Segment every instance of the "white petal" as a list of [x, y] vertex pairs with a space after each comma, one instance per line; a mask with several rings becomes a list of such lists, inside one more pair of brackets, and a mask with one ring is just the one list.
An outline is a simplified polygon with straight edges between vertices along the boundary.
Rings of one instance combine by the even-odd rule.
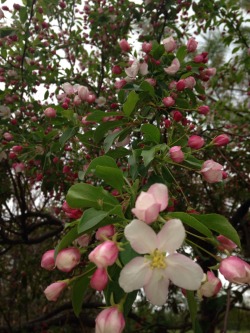
[[137, 257], [133, 259], [129, 262], [129, 263], [125, 265], [120, 274], [119, 280], [119, 284], [124, 291], [128, 293], [129, 292], [139, 289], [143, 287], [145, 283], [147, 283], [151, 276], [152, 272], [152, 271], [149, 266], [149, 262], [143, 257]]
[[200, 286], [203, 279], [203, 271], [199, 265], [187, 257], [183, 255], [175, 253], [167, 256], [166, 260], [167, 266], [165, 270], [166, 274], [173, 283], [178, 286], [185, 289], [190, 290], [197, 290]]
[[130, 243], [132, 248], [138, 253], [141, 254], [151, 253], [155, 250], [157, 246], [157, 237], [154, 231], [150, 226], [143, 222], [135, 219], [130, 223], [126, 226], [124, 232], [125, 236]]
[[149, 281], [144, 287], [144, 289], [146, 296], [150, 302], [154, 305], [156, 305], [161, 306], [165, 304], [168, 296], [168, 291], [169, 281], [164, 275], [164, 271], [161, 269], [153, 269], [152, 272], [153, 272], [151, 277]]
[[165, 210], [168, 205], [168, 189], [166, 185], [160, 183], [156, 183], [152, 185], [151, 185], [147, 192], [148, 193], [153, 195], [156, 202], [160, 204], [161, 205], [160, 210], [161, 211]]
[[182, 244], [185, 238], [185, 229], [180, 219], [173, 219], [168, 221], [167, 221], [157, 236], [157, 247], [160, 251], [165, 252], [172, 253], [179, 248]]

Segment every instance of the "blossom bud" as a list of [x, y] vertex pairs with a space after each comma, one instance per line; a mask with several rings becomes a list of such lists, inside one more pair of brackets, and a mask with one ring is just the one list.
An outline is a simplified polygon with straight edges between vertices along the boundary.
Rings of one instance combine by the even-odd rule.
[[55, 265], [58, 269], [64, 272], [70, 272], [73, 268], [79, 264], [81, 255], [79, 249], [72, 247], [70, 248], [66, 248], [60, 251], [57, 256], [56, 258]]
[[10, 141], [13, 140], [13, 135], [11, 133], [7, 132], [6, 131], [3, 135], [3, 137], [6, 141]]
[[200, 114], [207, 115], [205, 114], [209, 113], [210, 109], [209, 106], [203, 105], [204, 106], [200, 106], [198, 107], [198, 111]]
[[165, 119], [167, 120], [164, 120], [164, 124], [166, 128], [169, 128], [171, 125], [171, 121], [169, 119]]
[[176, 83], [176, 87], [177, 91], [183, 91], [185, 89], [186, 85], [185, 81], [186, 80], [182, 79], [180, 80]]
[[210, 297], [215, 296], [220, 290], [222, 286], [222, 284], [219, 278], [216, 277], [213, 272], [209, 271], [207, 273], [206, 280], [201, 286], [198, 292], [201, 296]]
[[163, 98], [162, 103], [163, 101], [163, 103], [166, 107], [170, 107], [174, 105], [175, 104], [175, 100], [170, 96], [168, 97]]
[[214, 145], [219, 146], [223, 146], [227, 145], [230, 141], [230, 140], [229, 136], [225, 134], [222, 134], [214, 138], [212, 142], [213, 142]]
[[57, 301], [57, 300], [61, 293], [67, 286], [68, 285], [67, 282], [63, 281], [57, 281], [57, 282], [50, 284], [44, 291], [45, 297], [46, 295], [47, 300], [52, 301]]
[[88, 257], [91, 262], [95, 263], [98, 268], [104, 268], [108, 266], [112, 266], [114, 264], [118, 257], [119, 251], [118, 247], [116, 243], [112, 241], [106, 241], [96, 247], [89, 255], [89, 257]]
[[62, 206], [62, 208], [66, 215], [70, 218], [75, 219], [79, 219], [82, 215], [82, 211], [79, 209], [74, 209], [70, 207], [66, 201], [65, 201]]
[[123, 314], [115, 307], [112, 307], [105, 309], [97, 316], [96, 320], [96, 324], [95, 333], [122, 333], [122, 332], [125, 327], [125, 320]]
[[203, 58], [202, 54], [198, 54], [200, 55], [196, 55], [193, 60], [195, 63], [199, 63], [203, 62]]
[[41, 262], [41, 267], [47, 270], [53, 270], [55, 267], [55, 259], [54, 261], [55, 250], [49, 250], [45, 252], [42, 257]]
[[75, 93], [74, 88], [70, 83], [64, 83], [63, 85], [62, 83], [62, 88], [67, 95], [71, 95]]
[[171, 114], [173, 117], [174, 121], [178, 122], [182, 120], [183, 116], [181, 112], [176, 110], [176, 111], [171, 112]]
[[152, 49], [152, 44], [150, 43], [144, 42], [142, 45], [142, 51], [146, 53], [149, 53]]
[[56, 116], [56, 110], [51, 107], [47, 108], [44, 110], [44, 115], [49, 118], [55, 118]]
[[123, 79], [116, 81], [114, 85], [116, 89], [122, 89], [127, 83], [128, 82], [124, 79]]
[[239, 258], [237, 257], [231, 256], [227, 258], [222, 260], [220, 264], [219, 270], [220, 272], [228, 281], [239, 284], [250, 284], [250, 265], [246, 262]]
[[196, 84], [196, 82], [193, 76], [190, 76], [184, 79], [185, 80], [185, 84], [186, 88], [193, 89]]
[[106, 238], [112, 237], [114, 235], [115, 231], [115, 229], [113, 225], [106, 225], [108, 226], [101, 227], [98, 229], [95, 235], [96, 239], [99, 240], [104, 240]]
[[94, 289], [98, 291], [100, 291], [104, 290], [107, 285], [108, 281], [108, 275], [106, 269], [107, 268], [97, 268], [93, 275], [92, 276], [90, 282], [90, 286]]
[[79, 86], [78, 89], [77, 88], [79, 98], [84, 101], [87, 101], [90, 94], [90, 93], [87, 87], [83, 86]]
[[122, 73], [122, 68], [120, 66], [116, 65], [114, 67], [113, 65], [112, 72], [113, 74], [118, 75]]
[[169, 75], [174, 75], [180, 68], [180, 63], [178, 59], [176, 57], [172, 62], [170, 66], [166, 68], [164, 68], [164, 71]]
[[196, 51], [198, 44], [198, 43], [194, 38], [190, 38], [187, 43], [187, 50], [188, 52], [192, 52]]
[[21, 146], [13, 146], [12, 149], [15, 153], [18, 153], [22, 151], [23, 149], [23, 147]]
[[218, 235], [220, 236], [217, 236], [217, 240], [218, 240], [220, 244], [218, 246], [218, 250], [223, 251], [225, 251], [226, 250], [230, 252], [234, 250], [237, 246], [235, 243], [226, 237], [222, 235]]
[[91, 239], [91, 236], [88, 234], [83, 234], [83, 235], [77, 238], [76, 240], [80, 247], [84, 247], [88, 246], [89, 243]]
[[214, 183], [219, 182], [222, 180], [223, 170], [223, 166], [216, 162], [212, 160], [208, 160], [204, 162], [201, 169], [201, 172], [205, 180], [209, 183]]
[[152, 78], [147, 78], [144, 80], [150, 84], [150, 85], [155, 86], [156, 84], [156, 80]]
[[129, 52], [130, 50], [130, 46], [128, 42], [124, 39], [122, 39], [119, 43], [119, 45], [122, 51], [125, 52]]
[[20, 162], [21, 163], [13, 163], [13, 164], [12, 166], [15, 171], [15, 172], [20, 173], [21, 173], [25, 170], [25, 166], [24, 163]]
[[189, 137], [188, 142], [188, 146], [193, 149], [201, 149], [199, 148], [203, 147], [204, 143], [205, 143], [203, 138], [199, 136], [195, 135], [193, 135]]
[[169, 151], [170, 157], [174, 162], [179, 163], [183, 162], [184, 160], [184, 154], [181, 149], [181, 146], [174, 146], [172, 147], [171, 147]]
[[177, 46], [175, 40], [174, 41], [173, 37], [169, 37], [165, 39], [164, 39], [162, 43], [163, 43], [165, 51], [167, 52], [171, 52], [175, 50]]

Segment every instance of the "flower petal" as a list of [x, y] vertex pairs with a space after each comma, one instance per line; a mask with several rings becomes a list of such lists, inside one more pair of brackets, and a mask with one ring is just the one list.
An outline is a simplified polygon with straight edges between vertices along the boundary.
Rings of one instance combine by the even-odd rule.
[[124, 291], [128, 293], [129, 292], [139, 289], [143, 287], [145, 283], [147, 283], [151, 276], [152, 272], [147, 261], [144, 257], [137, 257], [133, 259], [132, 259], [129, 263], [125, 265], [120, 274], [119, 280], [119, 284]]
[[161, 205], [160, 210], [161, 211], [165, 210], [168, 205], [168, 189], [166, 185], [160, 183], [156, 183], [152, 185], [151, 185], [147, 192], [147, 193], [152, 194], [156, 202], [160, 204]]
[[150, 302], [154, 305], [156, 305], [161, 306], [165, 304], [168, 296], [168, 291], [169, 281], [164, 275], [164, 271], [161, 269], [153, 269], [152, 271], [152, 275], [150, 279], [146, 285], [145, 284], [144, 289], [146, 296]]
[[160, 251], [165, 252], [172, 253], [181, 246], [185, 238], [185, 229], [180, 219], [173, 219], [168, 221], [167, 221], [161, 230], [157, 235], [157, 247]]
[[143, 222], [135, 219], [130, 222], [125, 228], [124, 232], [125, 236], [130, 243], [132, 248], [138, 253], [141, 254], [151, 253], [156, 249], [157, 241], [157, 237], [155, 233], [151, 227]]
[[185, 289], [190, 290], [197, 290], [200, 286], [203, 279], [203, 271], [199, 265], [187, 257], [183, 255], [175, 253], [167, 256], [166, 260], [167, 266], [165, 270], [166, 274], [173, 283], [178, 286]]

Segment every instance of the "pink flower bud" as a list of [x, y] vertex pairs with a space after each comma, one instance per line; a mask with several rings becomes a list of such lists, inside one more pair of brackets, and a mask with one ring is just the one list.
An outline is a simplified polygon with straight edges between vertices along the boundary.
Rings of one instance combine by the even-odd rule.
[[6, 131], [3, 135], [3, 137], [6, 141], [10, 141], [13, 140], [13, 135], [11, 133], [7, 132]]
[[90, 282], [90, 286], [94, 289], [98, 291], [100, 291], [104, 290], [107, 285], [108, 281], [108, 275], [106, 269], [107, 268], [97, 268], [93, 275], [92, 276]]
[[79, 86], [78, 89], [77, 88], [79, 98], [83, 101], [87, 101], [90, 94], [90, 93], [87, 87], [83, 86]]
[[79, 264], [81, 256], [79, 249], [72, 247], [70, 248], [66, 248], [60, 251], [57, 256], [56, 258], [55, 265], [58, 269], [64, 272], [70, 272], [73, 268]]
[[101, 227], [98, 229], [95, 235], [96, 239], [99, 240], [104, 240], [106, 238], [112, 237], [115, 233], [115, 229], [113, 225], [106, 225], [108, 226]]
[[194, 38], [190, 38], [187, 43], [187, 48], [188, 52], [192, 52], [196, 51], [198, 44], [198, 43]]
[[91, 239], [91, 236], [87, 234], [85, 234], [81, 236], [76, 239], [76, 240], [80, 247], [84, 247], [88, 246], [89, 243]]
[[204, 106], [200, 106], [198, 107], [198, 111], [200, 114], [207, 115], [205, 114], [209, 113], [210, 109], [209, 106], [203, 105]]
[[171, 121], [168, 119], [167, 118], [164, 122], [165, 127], [168, 128], [171, 126]]
[[210, 297], [215, 296], [220, 290], [222, 286], [222, 284], [219, 278], [216, 277], [213, 272], [209, 271], [207, 273], [206, 281], [203, 283], [198, 291], [201, 296]]
[[44, 115], [49, 118], [55, 118], [56, 116], [56, 110], [51, 107], [47, 108], [44, 110]]
[[172, 147], [171, 147], [169, 151], [170, 157], [174, 162], [179, 163], [183, 162], [184, 160], [184, 154], [181, 149], [181, 146], [174, 146]]
[[122, 51], [125, 52], [129, 52], [130, 50], [130, 46], [128, 42], [124, 39], [122, 39], [119, 43], [119, 45]]
[[203, 56], [202, 54], [198, 54], [200, 55], [196, 55], [193, 60], [195, 63], [199, 63], [203, 62], [204, 57]]
[[217, 70], [215, 69], [217, 68], [208, 68], [203, 71], [204, 72], [206, 73], [204, 74], [210, 77], [215, 75]]
[[13, 146], [12, 149], [15, 153], [18, 153], [22, 151], [23, 149], [23, 147], [21, 146]]
[[114, 264], [118, 257], [119, 251], [118, 247], [116, 243], [112, 241], [106, 241], [96, 247], [89, 255], [89, 257], [88, 257], [91, 262], [95, 263], [98, 268], [104, 268], [108, 266], [112, 266]]
[[173, 116], [173, 120], [177, 122], [181, 121], [183, 117], [182, 113], [180, 111], [174, 110], [176, 111], [172, 111], [171, 114]]
[[204, 179], [209, 183], [213, 183], [220, 182], [222, 179], [223, 170], [223, 166], [216, 162], [212, 160], [208, 160], [204, 162], [202, 166], [201, 171], [202, 174]]
[[174, 81], [171, 81], [169, 84], [169, 89], [171, 90], [176, 89], [176, 83], [178, 82]]
[[196, 84], [196, 82], [193, 76], [190, 76], [184, 79], [185, 81], [186, 88], [193, 89]]
[[163, 98], [162, 103], [163, 101], [163, 103], [166, 107], [170, 107], [174, 105], [175, 104], [175, 100], [170, 96], [168, 97]]
[[156, 84], [156, 80], [152, 78], [147, 78], [144, 80], [150, 84], [150, 85], [155, 86]]
[[95, 333], [122, 333], [122, 332], [125, 327], [125, 320], [123, 314], [115, 307], [111, 307], [104, 310], [97, 316], [96, 320], [96, 324]]
[[67, 95], [71, 95], [75, 93], [74, 88], [70, 83], [64, 83], [63, 85], [62, 83], [62, 88]]
[[144, 42], [142, 45], [142, 51], [146, 53], [149, 53], [152, 49], [152, 44], [150, 43]]
[[66, 201], [65, 201], [62, 206], [62, 208], [66, 215], [70, 218], [75, 219], [79, 219], [82, 215], [82, 211], [79, 209], [74, 209], [69, 206]]
[[204, 143], [205, 143], [203, 138], [199, 136], [195, 135], [193, 135], [189, 137], [188, 142], [188, 146], [193, 149], [201, 149], [199, 148], [203, 147]]
[[21, 163], [13, 163], [13, 164], [12, 166], [15, 171], [15, 172], [20, 173], [21, 173], [25, 170], [25, 166], [24, 163], [20, 162]]
[[127, 83], [128, 82], [124, 79], [118, 81], [116, 81], [114, 85], [116, 89], [122, 89]]
[[185, 89], [186, 85], [186, 83], [184, 79], [179, 80], [176, 84], [176, 87], [177, 91], [183, 91]]
[[235, 243], [226, 237], [222, 235], [218, 235], [220, 236], [217, 236], [217, 240], [218, 240], [220, 244], [219, 243], [218, 248], [220, 251], [224, 251], [226, 250], [230, 252], [234, 250], [237, 246]]
[[122, 68], [120, 66], [116, 65], [114, 67], [113, 65], [112, 72], [113, 74], [118, 75], [122, 73]]
[[61, 293], [67, 286], [68, 285], [67, 282], [61, 281], [57, 281], [57, 282], [50, 284], [44, 291], [45, 297], [46, 295], [47, 300], [52, 301], [57, 301], [57, 300]]
[[217, 146], [223, 146], [227, 145], [230, 141], [230, 140], [229, 136], [225, 134], [222, 134], [216, 137], [212, 140], [213, 144]]
[[231, 256], [221, 261], [219, 270], [220, 272], [228, 281], [239, 284], [250, 284], [250, 265], [246, 262], [239, 258], [237, 257]]
[[49, 250], [45, 252], [42, 257], [41, 262], [41, 267], [47, 270], [53, 270], [55, 267], [55, 259], [54, 261], [55, 250]]
[[170, 66], [166, 68], [164, 68], [164, 71], [168, 74], [170, 75], [174, 75], [180, 68], [180, 63], [178, 59], [176, 57], [172, 62]]
[[175, 40], [174, 41], [173, 37], [169, 37], [165, 39], [162, 42], [164, 46], [165, 51], [167, 52], [171, 52], [175, 50], [177, 46]]
[[97, 97], [93, 94], [89, 94], [87, 98], [87, 102], [90, 104], [95, 102], [96, 98]]
[[132, 209], [132, 213], [139, 219], [149, 224], [153, 222], [158, 218], [159, 212], [165, 210], [168, 204], [168, 189], [166, 185], [158, 183], [151, 185], [147, 192], [142, 191], [138, 197], [135, 204], [135, 208]]

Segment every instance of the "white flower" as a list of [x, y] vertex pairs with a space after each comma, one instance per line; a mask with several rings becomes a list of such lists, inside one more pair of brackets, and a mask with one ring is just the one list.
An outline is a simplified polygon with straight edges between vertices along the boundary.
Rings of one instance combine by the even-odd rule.
[[185, 237], [185, 230], [181, 221], [176, 218], [167, 222], [157, 235], [150, 226], [139, 220], [133, 220], [125, 229], [125, 235], [133, 249], [138, 253], [145, 255], [134, 258], [122, 269], [119, 280], [120, 285], [127, 293], [138, 289], [143, 288], [147, 298], [152, 304], [160, 306], [165, 304], [168, 294], [169, 281], [182, 288], [189, 290], [196, 290], [200, 287], [203, 276], [203, 271], [199, 265], [187, 257], [174, 252], [182, 245]]

